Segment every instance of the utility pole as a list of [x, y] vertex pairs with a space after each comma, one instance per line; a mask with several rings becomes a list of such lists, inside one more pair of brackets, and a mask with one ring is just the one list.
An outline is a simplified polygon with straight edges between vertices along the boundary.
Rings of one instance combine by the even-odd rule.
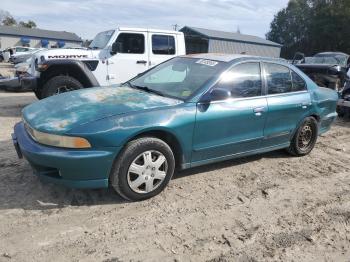
[[172, 25], [174, 31], [178, 31], [179, 25], [177, 24], [173, 24], [175, 25]]

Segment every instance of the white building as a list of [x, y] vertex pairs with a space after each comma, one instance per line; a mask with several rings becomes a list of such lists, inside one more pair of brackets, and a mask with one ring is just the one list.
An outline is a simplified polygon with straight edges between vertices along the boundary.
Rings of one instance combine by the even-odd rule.
[[41, 47], [48, 48], [74, 47], [81, 46], [83, 40], [74, 33], [63, 31], [56, 31], [46, 30], [34, 28], [28, 28], [16, 26], [0, 26], [0, 49], [3, 50], [9, 47], [18, 46], [25, 46], [39, 48]]

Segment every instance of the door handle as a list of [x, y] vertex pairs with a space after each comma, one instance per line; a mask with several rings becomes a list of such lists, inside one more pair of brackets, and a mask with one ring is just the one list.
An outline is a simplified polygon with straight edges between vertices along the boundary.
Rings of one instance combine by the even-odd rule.
[[304, 109], [305, 109], [312, 104], [309, 102], [303, 102], [299, 105]]
[[138, 64], [145, 64], [148, 62], [144, 60], [139, 60], [135, 62]]
[[253, 110], [256, 116], [261, 116], [264, 111], [265, 113], [265, 107], [256, 107], [258, 108], [254, 108]]

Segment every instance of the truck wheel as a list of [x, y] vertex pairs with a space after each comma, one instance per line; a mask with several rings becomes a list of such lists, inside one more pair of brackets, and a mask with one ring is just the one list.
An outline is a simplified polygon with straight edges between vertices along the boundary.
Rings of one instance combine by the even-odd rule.
[[174, 154], [168, 144], [158, 138], [150, 137], [145, 137], [129, 142], [120, 154], [115, 163], [111, 172], [110, 179], [112, 187], [116, 190], [119, 195], [128, 200], [137, 201], [148, 199], [160, 193], [166, 186], [170, 180], [174, 172], [175, 164]]
[[69, 76], [59, 75], [61, 76], [56, 76], [50, 79], [44, 84], [42, 89], [41, 92], [41, 98], [44, 98], [62, 93], [80, 89], [84, 87], [83, 86], [79, 81], [74, 78], [70, 76]]
[[308, 117], [304, 119], [304, 120], [294, 135], [294, 136], [289, 147], [288, 149], [287, 147], [287, 152], [295, 156], [304, 156], [310, 153], [314, 147], [316, 143], [318, 135], [318, 125], [316, 119], [313, 117]]
[[37, 89], [39, 90], [34, 90], [34, 93], [35, 95], [39, 100], [42, 99], [41, 90]]

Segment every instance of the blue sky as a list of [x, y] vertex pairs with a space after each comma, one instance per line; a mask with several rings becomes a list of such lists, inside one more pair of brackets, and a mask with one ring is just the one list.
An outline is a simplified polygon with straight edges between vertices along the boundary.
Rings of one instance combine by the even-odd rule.
[[176, 0], [125, 0], [123, 1], [115, 0], [14, 0], [1, 0], [0, 8], [9, 11], [17, 20], [26, 20], [30, 19], [36, 22], [39, 28], [55, 30], [75, 32], [84, 39], [92, 39], [97, 32], [121, 26], [146, 27], [152, 28], [171, 29], [172, 24], [177, 24], [181, 27], [185, 25], [227, 31], [236, 31], [238, 26], [242, 33], [264, 37], [267, 31], [275, 13], [287, 5], [288, 0]]

